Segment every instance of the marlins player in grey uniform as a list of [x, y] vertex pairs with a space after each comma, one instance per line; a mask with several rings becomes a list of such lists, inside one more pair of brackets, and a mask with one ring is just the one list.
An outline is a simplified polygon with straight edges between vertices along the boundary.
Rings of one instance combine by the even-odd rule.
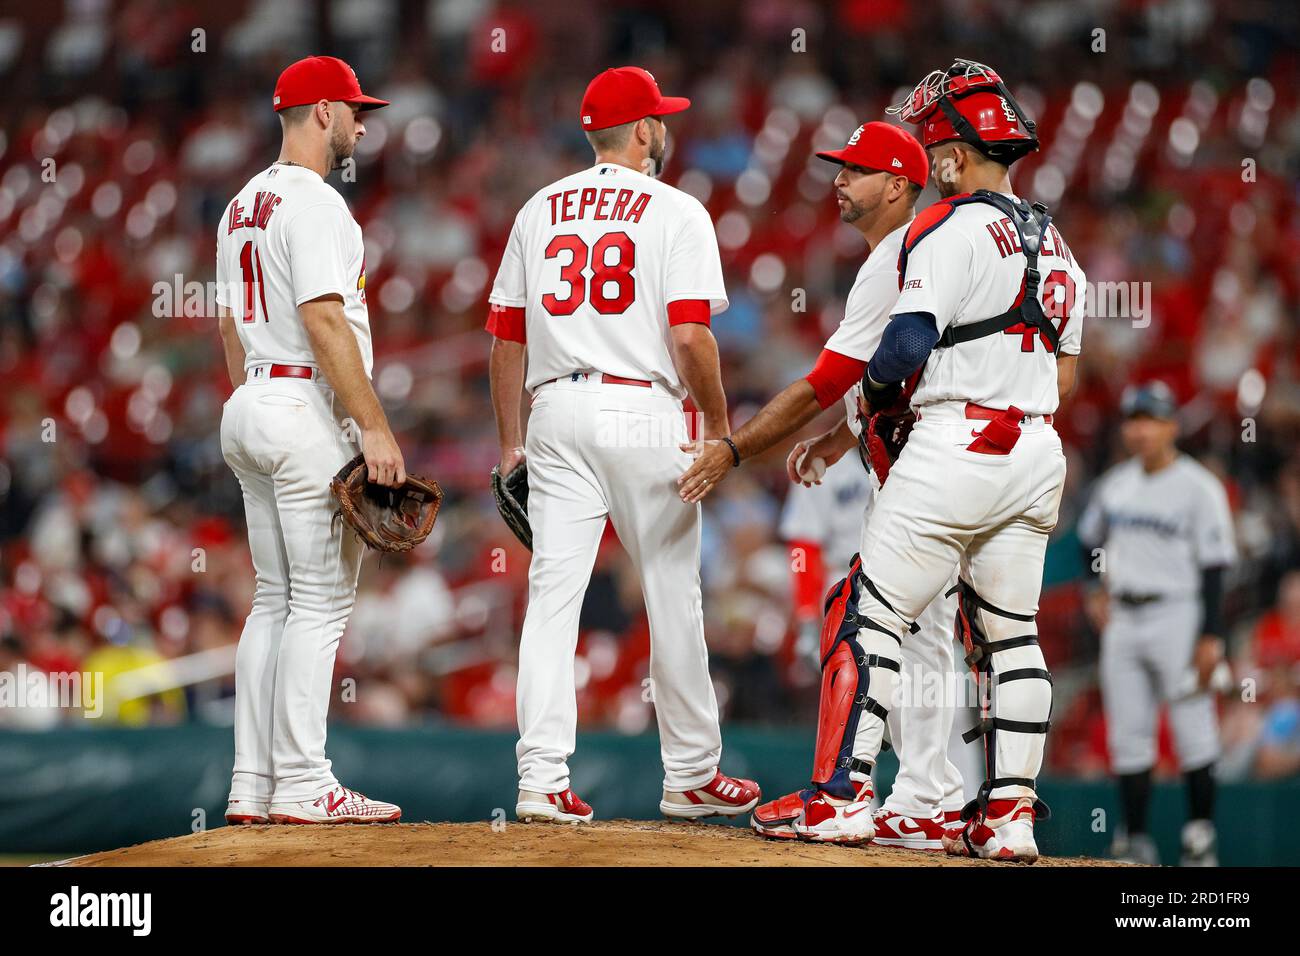
[[1183, 865], [1215, 865], [1216, 857], [1213, 812], [1215, 789], [1213, 769], [1219, 754], [1219, 732], [1212, 688], [1227, 682], [1221, 611], [1224, 571], [1235, 559], [1232, 523], [1224, 487], [1210, 471], [1177, 449], [1177, 405], [1171, 390], [1161, 382], [1128, 389], [1122, 399], [1124, 445], [1132, 457], [1103, 474], [1079, 525], [1080, 539], [1094, 552], [1088, 558], [1103, 577], [1101, 683], [1112, 769], [1118, 777], [1126, 835], [1116, 841], [1115, 854], [1141, 862], [1159, 862], [1146, 826], [1152, 773], [1157, 757], [1157, 722], [1161, 704], [1166, 704], [1178, 760], [1188, 788], [1190, 816], [1182, 831]]

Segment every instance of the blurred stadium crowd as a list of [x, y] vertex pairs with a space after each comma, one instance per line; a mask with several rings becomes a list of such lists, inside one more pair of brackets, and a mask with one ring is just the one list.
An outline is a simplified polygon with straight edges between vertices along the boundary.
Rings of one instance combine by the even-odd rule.
[[[1095, 655], [1074, 523], [1094, 478], [1117, 458], [1118, 396], [1127, 382], [1164, 378], [1186, 403], [1184, 446], [1226, 479], [1243, 559], [1230, 578], [1237, 676], [1256, 679], [1254, 703], [1225, 702], [1230, 774], [1300, 772], [1300, 269], [1297, 9], [1286, 3], [1213, 4], [1207, 0], [948, 0], [923, 7], [898, 0], [532, 3], [485, 0], [234, 0], [230, 3], [82, 0], [34, 6], [0, 23], [0, 236], [0, 668], [118, 672], [234, 646], [253, 589], [237, 485], [219, 453], [218, 421], [228, 393], [210, 293], [216, 222], [231, 194], [277, 153], [279, 127], [269, 101], [278, 70], [308, 51], [341, 55], [391, 108], [369, 115], [355, 170], [334, 179], [364, 230], [379, 389], [413, 470], [435, 476], [449, 495], [432, 544], [408, 560], [369, 561], [337, 667], [356, 692], [340, 696], [335, 719], [383, 724], [438, 718], [487, 726], [513, 726], [513, 665], [528, 559], [496, 516], [485, 480], [498, 452], [486, 384], [486, 294], [514, 213], [534, 190], [591, 160], [575, 116], [585, 82], [603, 67], [635, 61], [695, 105], [671, 123], [667, 179], [704, 200], [716, 220], [732, 304], [715, 322], [735, 422], [811, 366], [864, 254], [858, 234], [840, 224], [829, 195], [833, 169], [810, 158], [882, 112], [900, 90], [958, 55], [994, 64], [1041, 127], [1045, 149], [1015, 167], [1018, 192], [1049, 203], [1092, 282], [1135, 283], [1128, 306], [1091, 320], [1085, 334], [1081, 386], [1058, 423], [1071, 457], [1066, 503], [1049, 558], [1040, 629], [1059, 692], [1048, 764], [1058, 772], [1101, 773], [1106, 765]], [[705, 507], [705, 619], [720, 702], [730, 721], [808, 720], [816, 705], [810, 675], [792, 652], [790, 557], [775, 533], [786, 485], [779, 455], [740, 471]], [[587, 598], [578, 663], [582, 721], [635, 733], [653, 722], [642, 692], [649, 641], [636, 578], [611, 534]], [[231, 676], [216, 678], [113, 710], [125, 722], [230, 719]], [[0, 710], [0, 722], [61, 718]]]

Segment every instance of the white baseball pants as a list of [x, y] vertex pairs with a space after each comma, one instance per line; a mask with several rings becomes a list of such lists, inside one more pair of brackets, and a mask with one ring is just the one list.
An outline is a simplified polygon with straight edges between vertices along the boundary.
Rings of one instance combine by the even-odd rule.
[[223, 455], [242, 485], [256, 586], [253, 604], [239, 642], [236, 660], [235, 762], [230, 797], [257, 802], [312, 800], [338, 785], [325, 754], [326, 728], [336, 650], [355, 598], [362, 546], [340, 521], [331, 528], [335, 506], [328, 487], [330, 479], [357, 451], [340, 404], [329, 387], [294, 378], [256, 379], [251, 375], [224, 406], [221, 433]]
[[955, 671], [953, 630], [956, 613], [956, 597], [939, 593], [916, 620], [919, 631], [904, 638], [900, 651], [901, 673], [893, 703], [889, 704], [887, 720], [889, 739], [898, 756], [899, 769], [890, 792], [883, 805], [887, 810], [918, 819], [932, 819], [942, 811], [960, 810], [965, 803], [962, 773], [947, 755], [957, 703], [964, 687], [964, 675]]
[[529, 488], [528, 512], [535, 542], [529, 574], [529, 600], [520, 644], [517, 707], [520, 736], [517, 753], [521, 789], [553, 794], [569, 787], [568, 757], [574, 752], [577, 715], [574, 662], [581, 605], [608, 518], [640, 575], [651, 635], [650, 675], [667, 790], [684, 791], [709, 783], [718, 767], [721, 749], [718, 709], [709, 671], [703, 624], [700, 575], [701, 509], [678, 498], [675, 481], [692, 461], [677, 445], [687, 439], [681, 403], [662, 388], [605, 383], [595, 374], [565, 377], [535, 389], [526, 442]]
[[1170, 727], [1181, 769], [1194, 770], [1216, 761], [1220, 753], [1217, 711], [1213, 693], [1195, 688], [1191, 662], [1195, 644], [1200, 635], [1201, 607], [1195, 595], [1176, 596], [1138, 607], [1129, 607], [1112, 598], [1109, 621], [1101, 639], [1100, 672], [1103, 705], [1106, 717], [1108, 746], [1113, 770], [1122, 775], [1151, 769], [1157, 761], [1157, 725], [1161, 703], [1167, 703]]
[[[878, 597], [865, 588], [859, 612], [896, 635], [903, 644], [915, 639], [908, 627], [947, 586], [954, 566], [986, 606], [974, 611], [974, 625], [992, 646], [993, 718], [1001, 725], [994, 737], [995, 777], [1033, 780], [1041, 765], [1046, 734], [1027, 728], [1044, 726], [1050, 715], [1051, 693], [1041, 649], [1033, 642], [1047, 538], [1057, 521], [1066, 467], [1059, 436], [1040, 416], [1023, 423], [1016, 447], [1005, 455], [980, 454], [967, 448], [987, 422], [965, 418], [965, 402], [948, 402], [926, 405], [863, 526], [862, 571], [876, 588]], [[896, 653], [896, 639], [879, 631], [863, 629], [863, 650], [888, 656]], [[871, 727], [859, 734], [872, 758], [878, 751], [884, 728], [878, 717], [864, 715]], [[893, 694], [899, 675], [885, 668], [871, 668], [871, 685]], [[995, 799], [1034, 793], [1028, 785], [1009, 784], [993, 787], [988, 795]]]

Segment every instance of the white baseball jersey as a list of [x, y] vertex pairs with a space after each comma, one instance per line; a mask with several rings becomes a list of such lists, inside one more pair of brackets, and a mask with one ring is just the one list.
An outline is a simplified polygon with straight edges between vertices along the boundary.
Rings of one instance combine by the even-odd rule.
[[276, 163], [253, 177], [227, 206], [218, 229], [216, 277], [218, 303], [234, 311], [238, 334], [245, 351], [245, 368], [268, 362], [314, 365], [314, 351], [296, 308], [303, 303], [333, 293], [342, 297], [345, 316], [356, 337], [367, 376], [372, 372], [373, 356], [365, 293], [364, 249], [361, 230], [340, 194], [313, 170]]
[[[933, 315], [940, 334], [949, 327], [972, 324], [1002, 314], [1017, 302], [1025, 277], [1025, 260], [1014, 225], [1000, 210], [988, 203], [972, 202], [954, 206], [942, 200], [923, 211], [913, 222], [899, 276], [900, 292], [892, 314], [919, 312]], [[935, 351], [929, 357], [913, 398], [913, 407], [953, 400], [968, 401], [998, 410], [1014, 405], [1030, 415], [1054, 413], [1058, 405], [1056, 365], [1041, 334], [1019, 327]], [[1060, 331], [1059, 352], [1069, 356], [1080, 352], [1087, 279], [1053, 223], [1044, 235], [1038, 258], [1043, 309]]]
[[858, 549], [862, 523], [873, 494], [873, 479], [866, 472], [856, 453], [849, 452], [827, 469], [821, 484], [808, 487], [798, 484], [791, 486], [783, 508], [779, 529], [781, 539], [788, 542], [799, 540], [811, 541], [821, 545], [828, 577], [831, 581], [841, 576]]
[[[878, 347], [898, 296], [898, 257], [903, 240], [910, 226], [910, 221], [886, 235], [873, 249], [860, 268], [846, 300], [844, 317], [825, 345], [826, 349], [868, 363]], [[847, 422], [854, 435], [860, 435], [861, 425], [858, 419], [858, 401], [862, 393], [860, 381], [853, 385], [843, 397]], [[854, 453], [851, 458], [861, 467], [859, 457]], [[871, 488], [876, 487], [874, 477], [868, 477]]]
[[899, 297], [898, 272], [898, 256], [910, 223], [898, 228], [884, 237], [872, 250], [860, 268], [846, 300], [844, 317], [825, 345], [826, 349], [865, 362], [869, 361], [878, 347], [892, 310]]
[[712, 315], [725, 310], [727, 301], [716, 237], [707, 210], [692, 196], [627, 167], [603, 163], [560, 180], [534, 194], [517, 215], [489, 299], [493, 305], [525, 309], [525, 331], [528, 353], [527, 389], [574, 372], [595, 372], [660, 382], [679, 399], [686, 395], [673, 364], [667, 310], [669, 302], [707, 299]]
[[[794, 486], [786, 500], [780, 530], [783, 540], [808, 539], [819, 541], [827, 551], [827, 567], [843, 568], [859, 548], [861, 522], [876, 485], [873, 477], [866, 472], [857, 454], [850, 452], [828, 470], [821, 486]], [[879, 344], [892, 307], [898, 296], [897, 263], [899, 250], [908, 227], [906, 223], [884, 237], [863, 262], [848, 295], [843, 318], [826, 343], [824, 348], [863, 362], [869, 361]], [[850, 427], [858, 434], [856, 397], [861, 394], [860, 382], [852, 387], [843, 398]]]
[[1202, 568], [1233, 564], [1236, 556], [1232, 522], [1225, 490], [1215, 475], [1189, 456], [1180, 455], [1168, 466], [1150, 475], [1136, 458], [1119, 464], [1103, 475], [1079, 523], [1078, 532], [1085, 545], [1104, 546], [1104, 581], [1109, 593], [1173, 597], [1194, 596], [1200, 592]]

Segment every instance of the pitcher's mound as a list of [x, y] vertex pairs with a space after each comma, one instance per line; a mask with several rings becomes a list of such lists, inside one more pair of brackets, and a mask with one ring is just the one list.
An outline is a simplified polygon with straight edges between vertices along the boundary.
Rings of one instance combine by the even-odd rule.
[[[583, 826], [517, 823], [421, 823], [385, 825], [260, 826], [230, 827], [75, 858], [60, 865], [81, 866], [730, 866], [945, 866], [1000, 865], [950, 857], [940, 852], [916, 852], [876, 847], [850, 848], [760, 839], [746, 829], [719, 825], [616, 820]], [[1092, 866], [1108, 864], [1090, 859], [1042, 859], [1038, 865]]]

